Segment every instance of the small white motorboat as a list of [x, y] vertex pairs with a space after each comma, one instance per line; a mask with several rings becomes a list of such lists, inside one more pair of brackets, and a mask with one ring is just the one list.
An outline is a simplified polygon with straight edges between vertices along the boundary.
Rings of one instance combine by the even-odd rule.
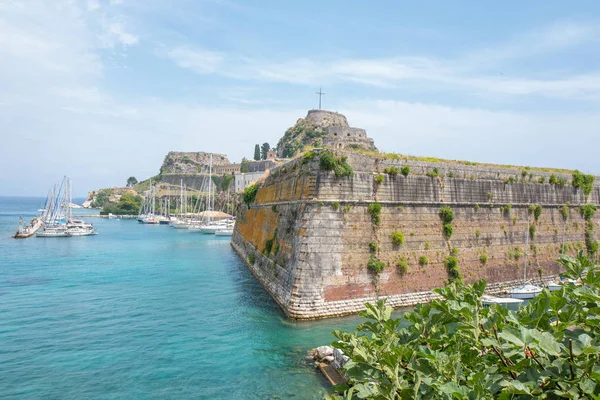
[[232, 236], [233, 234], [233, 229], [221, 229], [223, 230], [219, 230], [215, 231], [215, 236]]
[[72, 236], [90, 236], [99, 234], [92, 228], [74, 227], [72, 228], [67, 229], [67, 232]]
[[488, 307], [492, 304], [498, 304], [506, 308], [510, 305], [516, 305], [520, 304], [524, 301], [520, 299], [507, 297], [507, 298], [493, 296], [485, 295], [482, 298], [482, 302], [484, 307]]
[[527, 284], [520, 287], [515, 288], [510, 291], [510, 297], [517, 299], [532, 299], [542, 291], [542, 287]]
[[53, 238], [60, 237], [70, 237], [72, 236], [65, 227], [46, 227], [45, 229], [36, 233], [36, 237], [41, 237], [46, 238], [55, 237]]
[[549, 290], [550, 291], [556, 291], [560, 290], [562, 286], [558, 283], [553, 282], [555, 281], [551, 281], [547, 283], [547, 287]]

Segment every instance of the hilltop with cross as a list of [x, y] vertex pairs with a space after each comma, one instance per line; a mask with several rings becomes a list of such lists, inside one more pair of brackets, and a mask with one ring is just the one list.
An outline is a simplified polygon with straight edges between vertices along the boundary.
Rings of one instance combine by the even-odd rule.
[[370, 150], [376, 150], [373, 139], [369, 138], [365, 130], [360, 128], [350, 127], [346, 118], [344, 115], [336, 112], [318, 109], [320, 110], [310, 110], [305, 118], [300, 118], [293, 127], [288, 129], [278, 143], [277, 148], [277, 153], [279, 157], [286, 158], [292, 157], [303, 150], [306, 147], [326, 147], [338, 149], [348, 148]]

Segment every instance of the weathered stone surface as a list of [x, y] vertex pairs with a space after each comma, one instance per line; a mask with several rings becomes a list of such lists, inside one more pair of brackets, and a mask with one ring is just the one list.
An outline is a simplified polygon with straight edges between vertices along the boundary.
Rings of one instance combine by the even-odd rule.
[[[600, 194], [597, 182], [589, 198], [574, 187], [535, 183], [549, 172], [533, 171], [534, 176], [511, 184], [504, 183], [508, 176], [524, 176], [522, 169], [421, 162], [417, 161], [379, 159], [355, 153], [344, 153], [355, 172], [352, 177], [336, 178], [333, 173], [319, 170], [319, 154], [316, 150], [314, 159], [307, 162], [297, 159], [273, 170], [257, 193], [255, 204], [240, 210], [231, 244], [289, 317], [300, 319], [324, 318], [355, 313], [363, 308], [365, 303], [384, 298], [394, 307], [404, 307], [428, 301], [435, 296], [430, 290], [445, 284], [449, 280], [444, 261], [455, 247], [458, 254], [459, 264], [465, 282], [470, 283], [482, 278], [487, 280], [489, 293], [501, 293], [523, 282], [527, 251], [527, 280], [549, 280], [561, 271], [555, 260], [564, 241], [568, 253], [573, 255], [583, 246], [585, 225], [578, 208], [581, 203], [598, 203]], [[449, 205], [454, 212], [453, 233], [448, 241], [444, 236], [438, 210]], [[386, 264], [379, 276], [368, 270], [367, 264], [372, 254], [368, 246], [371, 242], [378, 244], [377, 258]], [[410, 165], [410, 176], [384, 174], [384, 181], [376, 184], [375, 177], [387, 167], [394, 166], [399, 168]], [[380, 225], [374, 225], [367, 210], [369, 205], [376, 202], [382, 205]], [[396, 231], [403, 232], [405, 240], [402, 245], [394, 245], [389, 236]], [[537, 222], [528, 208], [533, 204], [540, 204], [543, 212]], [[566, 204], [570, 207], [570, 218], [564, 222], [557, 207]], [[527, 239], [530, 225], [534, 225], [536, 232], [533, 242]], [[409, 264], [406, 272], [395, 266], [400, 259]], [[426, 176], [435, 164], [440, 177]], [[267, 251], [269, 240], [272, 244], [271, 252]]]

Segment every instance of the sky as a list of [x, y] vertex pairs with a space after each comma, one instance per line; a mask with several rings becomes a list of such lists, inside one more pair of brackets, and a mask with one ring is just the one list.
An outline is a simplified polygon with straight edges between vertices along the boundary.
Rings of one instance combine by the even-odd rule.
[[323, 108], [345, 114], [351, 126], [365, 128], [381, 151], [405, 154], [505, 164], [578, 169], [587, 173], [600, 174], [598, 151], [600, 143], [600, 2], [592, 1], [415, 2], [346, 0], [263, 1], [219, 0], [0, 0], [0, 195], [44, 196], [51, 185], [66, 175], [72, 178], [74, 195], [81, 196], [94, 189], [124, 185], [130, 175], [141, 180], [157, 174], [167, 151], [207, 151], [227, 154], [231, 161], [253, 156], [254, 144], [267, 142], [274, 146], [287, 128], [319, 104], [316, 92], [323, 87]]

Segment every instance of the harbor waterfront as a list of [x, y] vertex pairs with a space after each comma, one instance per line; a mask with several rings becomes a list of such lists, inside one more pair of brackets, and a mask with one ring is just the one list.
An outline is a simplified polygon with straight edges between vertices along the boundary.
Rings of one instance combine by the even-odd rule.
[[[93, 224], [100, 235], [59, 240], [36, 238], [18, 241], [11, 238], [20, 215], [29, 220], [43, 202], [42, 198], [0, 197], [0, 344], [0, 393], [3, 398], [36, 399], [42, 398], [131, 399], [147, 398], [166, 399], [196, 398], [209, 399], [321, 399], [326, 392], [327, 382], [305, 357], [309, 349], [333, 342], [332, 329], [353, 330], [359, 320], [355, 317], [300, 323], [290, 322], [233, 251], [228, 237], [195, 234], [161, 225], [143, 225], [134, 220], [93, 219]], [[76, 210], [88, 215], [90, 210]]]

